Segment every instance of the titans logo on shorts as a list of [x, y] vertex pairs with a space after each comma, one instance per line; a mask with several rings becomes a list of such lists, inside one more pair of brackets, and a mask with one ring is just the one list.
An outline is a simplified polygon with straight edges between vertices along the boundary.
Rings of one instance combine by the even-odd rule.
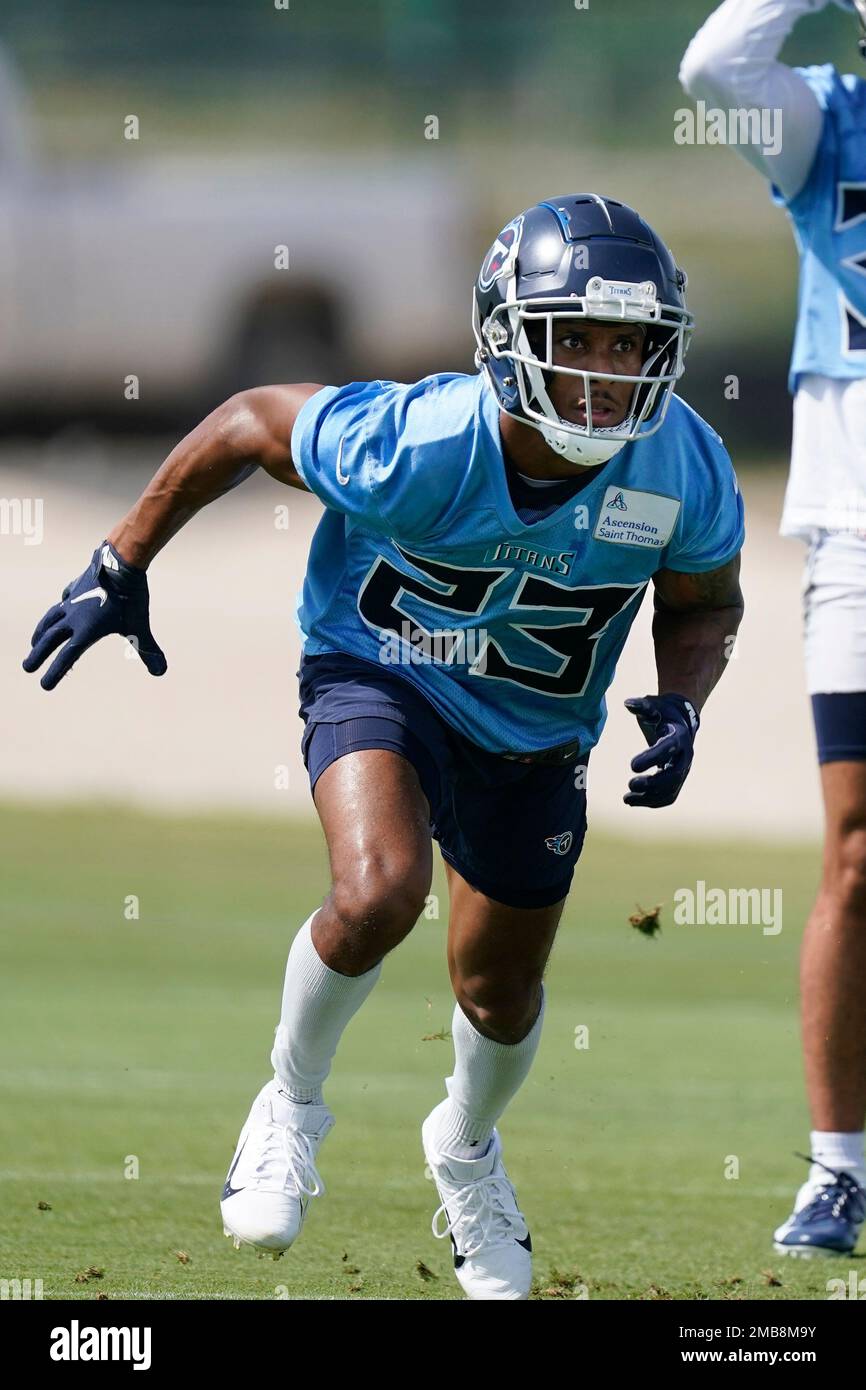
[[[499, 406], [481, 375], [440, 374], [410, 385], [377, 380], [324, 388], [305, 402], [292, 431], [292, 456], [301, 478], [327, 507], [313, 539], [298, 617], [306, 657], [338, 652], [359, 658], [415, 687], [445, 723], [478, 748], [494, 753], [530, 753], [578, 741], [584, 755], [596, 744], [606, 719], [605, 692], [648, 583], [660, 568], [692, 572], [713, 570], [733, 558], [743, 543], [742, 504], [730, 460], [718, 436], [683, 402], [674, 396], [666, 421], [654, 436], [626, 445], [586, 486], [548, 516], [530, 523], [519, 517], [509, 495], [499, 431]], [[570, 827], [553, 822], [544, 832], [555, 837]]]

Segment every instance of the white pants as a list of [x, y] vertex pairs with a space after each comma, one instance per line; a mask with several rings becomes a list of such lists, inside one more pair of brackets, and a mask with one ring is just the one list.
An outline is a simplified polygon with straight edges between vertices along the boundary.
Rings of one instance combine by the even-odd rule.
[[803, 605], [807, 685], [810, 694], [866, 692], [866, 535], [841, 531], [815, 531], [809, 546], [803, 582]]

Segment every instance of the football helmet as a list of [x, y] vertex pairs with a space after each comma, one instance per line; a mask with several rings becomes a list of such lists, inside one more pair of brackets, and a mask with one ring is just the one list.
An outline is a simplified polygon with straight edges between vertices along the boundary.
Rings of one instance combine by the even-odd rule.
[[[542, 201], [507, 223], [486, 255], [474, 288], [473, 330], [477, 345], [476, 366], [483, 370], [503, 412], [539, 430], [551, 449], [577, 466], [590, 467], [609, 460], [628, 443], [654, 433], [663, 423], [675, 385], [682, 376], [693, 323], [683, 298], [688, 279], [660, 238], [634, 210], [615, 200], [594, 194], [574, 194]], [[645, 330], [641, 375], [614, 378], [634, 385], [628, 412], [621, 424], [610, 428], [593, 425], [591, 395], [592, 384], [613, 379], [596, 372], [552, 364], [554, 322], [574, 318], [607, 323], [644, 324]], [[555, 372], [583, 378], [587, 420], [584, 426], [560, 417], [551, 401], [549, 390]]]

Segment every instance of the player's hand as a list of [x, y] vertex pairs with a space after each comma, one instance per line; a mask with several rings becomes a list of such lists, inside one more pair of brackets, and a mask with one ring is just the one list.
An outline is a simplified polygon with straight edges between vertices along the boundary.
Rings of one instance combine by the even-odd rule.
[[149, 672], [157, 677], [167, 670], [166, 658], [151, 634], [148, 611], [149, 599], [146, 572], [125, 562], [106, 540], [94, 551], [89, 567], [63, 590], [60, 603], [54, 605], [39, 622], [31, 638], [32, 649], [23, 662], [24, 671], [35, 672], [52, 652], [62, 647], [40, 682], [43, 689], [52, 690], [82, 654], [104, 636], [115, 633], [125, 636], [134, 646]]
[[641, 775], [653, 767], [659, 770], [648, 776], [638, 775], [629, 781], [629, 793], [624, 798], [626, 805], [660, 807], [670, 805], [675, 801], [691, 767], [694, 741], [700, 722], [698, 714], [689, 700], [677, 694], [666, 694], [625, 700], [625, 707], [634, 714], [650, 747], [630, 761], [632, 771]]

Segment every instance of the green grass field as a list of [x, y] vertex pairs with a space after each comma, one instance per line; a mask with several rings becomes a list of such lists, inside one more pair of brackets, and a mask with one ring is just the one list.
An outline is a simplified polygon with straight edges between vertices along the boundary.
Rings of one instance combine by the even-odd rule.
[[[325, 1093], [338, 1121], [320, 1156], [328, 1194], [313, 1204], [301, 1241], [278, 1263], [232, 1248], [221, 1232], [218, 1196], [248, 1104], [265, 1079], [288, 941], [328, 887], [324, 845], [315, 825], [231, 818], [162, 819], [117, 810], [6, 808], [0, 810], [4, 927], [0, 941], [2, 994], [0, 1279], [41, 1278], [48, 1298], [458, 1298], [447, 1241], [435, 1242], [428, 1227], [437, 1202], [420, 1151], [419, 1122], [442, 1096], [452, 1057], [450, 1040], [424, 1037], [450, 1028], [452, 1005], [444, 958], [447, 911], [442, 876], [440, 920], [423, 920], [386, 966], [376, 991], [346, 1033]], [[791, 1154], [809, 1141], [798, 1045], [796, 968], [799, 933], [818, 874], [818, 850], [745, 846], [665, 848], [619, 844], [591, 834], [547, 975], [548, 1013], [534, 1072], [501, 1123], [506, 1161], [533, 1233], [539, 1298], [573, 1298], [583, 1284], [590, 1299], [825, 1299], [827, 1279], [863, 1268], [863, 1258], [802, 1262], [775, 1258], [769, 1239], [807, 1168]], [[674, 890], [700, 879], [711, 885], [780, 887], [784, 894], [784, 930], [770, 937], [757, 926], [675, 926], [670, 912]], [[627, 923], [636, 905], [663, 903], [661, 936], [646, 939]], [[589, 1048], [574, 1047], [578, 1026], [589, 1027]], [[139, 919], [127, 919], [124, 903], [139, 898]], [[91, 1266], [104, 1273], [75, 1282]]]

